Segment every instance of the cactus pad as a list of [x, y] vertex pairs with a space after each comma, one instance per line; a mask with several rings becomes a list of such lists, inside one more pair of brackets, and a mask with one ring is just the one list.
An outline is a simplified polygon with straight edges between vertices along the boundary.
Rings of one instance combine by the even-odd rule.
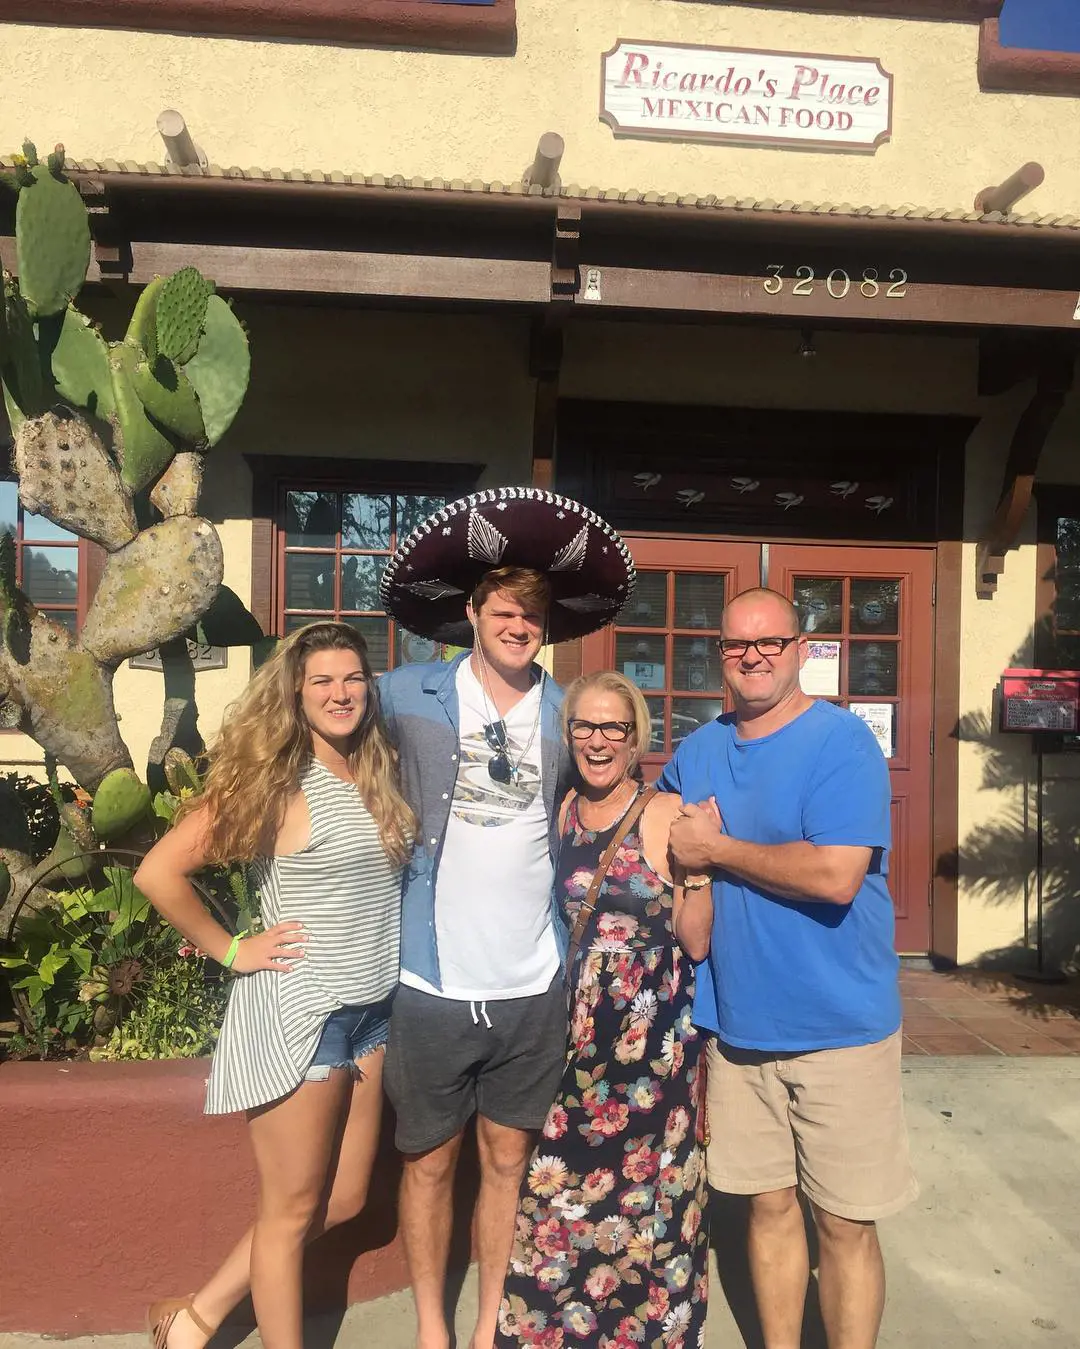
[[202, 791], [202, 780], [192, 757], [182, 749], [175, 747], [168, 750], [164, 759], [164, 773], [169, 790], [179, 798], [184, 790], [195, 793]]
[[93, 831], [101, 839], [107, 842], [126, 833], [150, 812], [151, 792], [131, 768], [118, 768], [104, 778], [94, 794], [92, 813]]
[[70, 305], [65, 312], [50, 359], [52, 374], [58, 398], [78, 409], [84, 409], [92, 415], [104, 419], [110, 418], [115, 410], [108, 358], [108, 345], [90, 321]]
[[156, 320], [156, 310], [158, 297], [166, 279], [157, 275], [142, 290], [136, 303], [125, 338], [127, 342], [134, 345], [143, 351], [147, 360], [153, 362], [159, 354], [158, 350]]
[[220, 296], [211, 295], [206, 306], [205, 329], [197, 351], [184, 369], [197, 394], [209, 443], [215, 445], [230, 427], [245, 397], [250, 375], [250, 355], [246, 333], [230, 307]]
[[6, 863], [0, 858], [0, 906], [6, 901], [11, 891], [12, 884], [10, 871]]
[[85, 851], [70, 834], [62, 825], [52, 849], [38, 865], [35, 873], [47, 887], [63, 888], [65, 883], [82, 879], [88, 874], [88, 861], [81, 856]]
[[134, 369], [141, 357], [139, 350], [126, 341], [112, 346], [108, 352], [115, 410], [113, 421], [117, 456], [120, 461], [122, 482], [132, 492], [138, 492], [155, 480], [167, 466], [177, 448], [149, 418], [136, 391], [133, 380]]
[[164, 518], [184, 515], [191, 516], [196, 515], [203, 474], [204, 455], [194, 451], [179, 452], [154, 486], [150, 494], [150, 502]]
[[3, 380], [6, 403], [10, 412], [13, 405], [18, 411], [12, 421], [12, 429], [24, 416], [34, 416], [45, 410], [48, 400], [39, 351], [35, 337], [32, 316], [17, 283], [6, 273], [3, 279], [3, 345], [0, 349], [0, 376]]
[[157, 294], [155, 311], [158, 348], [159, 353], [180, 364], [187, 362], [195, 354], [206, 318], [207, 302], [214, 290], [213, 283], [206, 280], [195, 267], [186, 267], [167, 278]]
[[98, 840], [93, 828], [89, 811], [73, 802], [64, 802], [59, 809], [59, 816], [61, 824], [83, 851], [93, 851], [97, 846]]
[[72, 181], [52, 173], [47, 164], [30, 165], [31, 180], [20, 188], [16, 210], [17, 255], [20, 288], [31, 313], [37, 318], [61, 312], [82, 287], [90, 257], [90, 237], [86, 207]]
[[91, 539], [112, 552], [126, 545], [136, 536], [137, 526], [131, 499], [124, 489], [114, 463], [90, 425], [82, 418], [62, 417], [52, 412], [22, 422], [15, 435], [15, 463], [23, 506], [86, 538]]
[[198, 400], [193, 387], [182, 370], [164, 355], [159, 355], [154, 362], [138, 361], [131, 372], [133, 386], [148, 413], [166, 428], [185, 442], [199, 444], [205, 440], [205, 430]]
[[131, 653], [151, 649], [188, 631], [208, 606], [222, 580], [223, 562], [220, 540], [211, 523], [198, 517], [180, 515], [142, 530], [133, 542], [109, 557], [82, 631], [81, 644], [101, 665], [112, 666]]

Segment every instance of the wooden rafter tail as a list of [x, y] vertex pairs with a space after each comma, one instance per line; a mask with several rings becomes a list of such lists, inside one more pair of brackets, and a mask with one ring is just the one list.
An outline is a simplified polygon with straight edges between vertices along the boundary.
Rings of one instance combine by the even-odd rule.
[[111, 284], [122, 284], [128, 282], [133, 265], [131, 242], [116, 206], [105, 184], [99, 179], [90, 178], [78, 181], [79, 191], [86, 206], [92, 242], [92, 268], [96, 267], [97, 277], [87, 277]]
[[998, 580], [1005, 568], [1006, 554], [1016, 545], [1023, 522], [1030, 505], [1042, 450], [1072, 385], [1076, 354], [1071, 347], [1048, 353], [1040, 365], [1035, 391], [1014, 432], [1004, 473], [1003, 489], [995, 514], [977, 548], [976, 571], [976, 593], [981, 598], [991, 598], [996, 591]]

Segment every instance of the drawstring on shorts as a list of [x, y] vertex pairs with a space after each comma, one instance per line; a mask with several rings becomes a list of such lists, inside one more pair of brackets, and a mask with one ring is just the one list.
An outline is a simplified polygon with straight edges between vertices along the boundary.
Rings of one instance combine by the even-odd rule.
[[486, 1000], [480, 1003], [479, 1017], [477, 1013], [475, 1001], [470, 1001], [470, 1010], [474, 1026], [478, 1025], [481, 1017], [489, 1030], [493, 1027], [486, 1011]]

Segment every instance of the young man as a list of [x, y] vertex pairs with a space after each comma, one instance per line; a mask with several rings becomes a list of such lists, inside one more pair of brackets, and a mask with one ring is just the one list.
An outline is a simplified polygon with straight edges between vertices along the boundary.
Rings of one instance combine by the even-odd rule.
[[378, 683], [382, 708], [400, 752], [405, 793], [419, 820], [419, 833], [404, 883], [401, 986], [396, 994], [385, 1072], [386, 1090], [397, 1112], [397, 1146], [405, 1156], [399, 1215], [417, 1310], [417, 1349], [447, 1349], [451, 1338], [444, 1311], [454, 1178], [465, 1127], [475, 1114], [481, 1176], [476, 1215], [480, 1310], [470, 1349], [491, 1349], [512, 1238], [518, 1190], [535, 1138], [553, 1099], [565, 1058], [566, 1008], [560, 969], [567, 938], [551, 892], [559, 803], [571, 783], [572, 766], [560, 727], [561, 692], [535, 662], [543, 642], [581, 634], [608, 621], [632, 590], [633, 569], [624, 545], [605, 523], [575, 503], [530, 489], [503, 489], [453, 503], [409, 537], [387, 569], [381, 593], [385, 607], [414, 633], [473, 647], [450, 663], [401, 666]]
[[798, 1349], [810, 1267], [797, 1185], [810, 1202], [820, 1242], [819, 1299], [830, 1349], [872, 1349], [877, 1339], [886, 1289], [875, 1221], [903, 1208], [918, 1192], [909, 1162], [900, 1083], [901, 1013], [886, 862], [890, 841], [890, 790], [887, 766], [868, 727], [851, 713], [803, 694], [798, 677], [807, 652], [793, 604], [777, 592], [757, 588], [735, 597], [724, 610], [720, 646], [725, 680], [736, 710], [687, 737], [662, 775], [660, 787], [681, 794], [687, 804], [671, 828], [671, 851], [688, 870], [715, 868], [714, 887], [689, 898], [694, 906], [715, 906], [711, 952], [698, 980], [694, 1020], [715, 1035], [708, 1048], [709, 1181], [717, 1190], [750, 1195], [750, 1265], [766, 1349]]

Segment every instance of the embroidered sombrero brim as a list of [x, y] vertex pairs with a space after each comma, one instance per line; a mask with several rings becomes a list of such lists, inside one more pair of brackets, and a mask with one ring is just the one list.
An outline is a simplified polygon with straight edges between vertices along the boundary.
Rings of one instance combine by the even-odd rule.
[[533, 569], [547, 576], [551, 589], [547, 640], [557, 642], [585, 635], [611, 622], [633, 592], [637, 576], [629, 550], [617, 532], [603, 519], [577, 501], [536, 488], [500, 488], [479, 492], [452, 502], [418, 526], [397, 548], [380, 580], [380, 601], [387, 612], [406, 628], [421, 636], [458, 645], [471, 645], [472, 633], [464, 606], [481, 578], [493, 568], [515, 566]]

